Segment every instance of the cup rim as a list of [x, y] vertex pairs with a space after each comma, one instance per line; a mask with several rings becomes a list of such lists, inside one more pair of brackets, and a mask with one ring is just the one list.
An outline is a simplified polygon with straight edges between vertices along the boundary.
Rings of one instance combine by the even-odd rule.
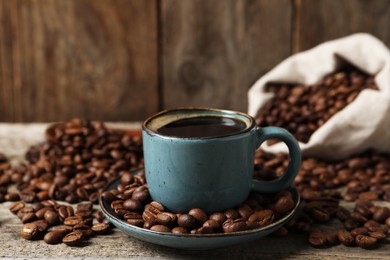
[[[215, 139], [239, 135], [248, 132], [253, 129], [256, 125], [255, 121], [253, 117], [245, 113], [237, 111], [221, 109], [216, 108], [196, 107], [177, 107], [179, 108], [167, 109], [163, 110], [151, 116], [144, 120], [142, 124], [142, 129], [149, 134], [171, 139], [188, 139], [192, 140], [207, 139]], [[148, 124], [153, 120], [162, 115], [176, 112], [178, 111], [208, 111], [215, 112], [228, 115], [238, 115], [247, 118], [249, 121], [249, 125], [240, 131], [233, 133], [222, 135], [203, 137], [186, 137], [170, 136], [159, 133], [147, 127]]]

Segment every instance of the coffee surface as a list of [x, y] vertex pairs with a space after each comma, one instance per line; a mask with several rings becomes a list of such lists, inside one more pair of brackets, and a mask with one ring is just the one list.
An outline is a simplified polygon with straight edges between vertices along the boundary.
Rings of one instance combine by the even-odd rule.
[[181, 119], [170, 123], [158, 129], [157, 132], [164, 135], [171, 136], [186, 138], [205, 137], [210, 137], [223, 136], [232, 134], [240, 132], [246, 128], [246, 124], [242, 121], [230, 118], [225, 118], [208, 116], [206, 117], [200, 117]]

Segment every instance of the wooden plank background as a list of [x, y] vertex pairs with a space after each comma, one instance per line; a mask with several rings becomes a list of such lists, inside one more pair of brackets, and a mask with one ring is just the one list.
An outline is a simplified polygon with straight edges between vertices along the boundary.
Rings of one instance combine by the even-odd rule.
[[110, 121], [124, 121], [141, 120], [161, 109], [182, 106], [204, 106], [247, 111], [247, 91], [258, 78], [291, 54], [308, 49], [324, 41], [348, 35], [357, 32], [370, 32], [390, 46], [390, 32], [387, 28], [390, 23], [390, 5], [388, 0], [244, 0], [240, 1], [198, 0], [186, 1], [174, 0], [0, 0], [0, 122], [60, 121], [75, 117], [80, 117]]

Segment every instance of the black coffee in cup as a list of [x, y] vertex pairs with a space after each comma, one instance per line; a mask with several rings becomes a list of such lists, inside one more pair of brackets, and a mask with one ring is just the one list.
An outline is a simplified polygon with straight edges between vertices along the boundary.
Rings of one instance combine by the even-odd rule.
[[203, 116], [201, 117], [197, 117], [180, 119], [167, 124], [157, 129], [157, 132], [164, 135], [169, 136], [184, 138], [211, 137], [222, 136], [229, 135], [240, 132], [246, 128], [246, 124], [239, 120], [231, 118], [224, 117], [208, 116]]

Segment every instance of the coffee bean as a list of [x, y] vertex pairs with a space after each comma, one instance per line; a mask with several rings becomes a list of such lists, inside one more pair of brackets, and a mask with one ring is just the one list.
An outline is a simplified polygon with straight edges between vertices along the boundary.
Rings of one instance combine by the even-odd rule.
[[188, 213], [189, 215], [193, 216], [198, 223], [203, 223], [208, 219], [207, 215], [203, 210], [198, 208], [193, 208], [195, 209], [191, 209]]
[[[140, 227], [144, 226], [145, 223], [147, 222], [148, 222], [148, 221], [144, 222], [144, 220], [142, 219], [127, 219], [127, 223], [130, 223], [128, 224]], [[155, 221], [149, 221], [150, 222], [152, 222], [154, 224], [157, 222]]]
[[82, 202], [84, 203], [79, 203], [76, 208], [76, 212], [83, 211], [91, 211], [93, 208], [93, 204], [90, 202]]
[[218, 230], [221, 226], [216, 220], [210, 219], [205, 222], [203, 224], [204, 227], [209, 227], [213, 229], [214, 230]]
[[126, 185], [130, 184], [134, 182], [134, 177], [131, 173], [125, 172], [121, 172], [121, 183]]
[[17, 201], [19, 202], [16, 202], [12, 204], [11, 205], [9, 208], [9, 209], [13, 214], [17, 214], [18, 211], [25, 207], [25, 203], [21, 201]]
[[78, 225], [73, 226], [73, 230], [76, 231], [80, 231], [82, 232], [84, 237], [87, 238], [92, 237], [94, 234], [91, 228], [87, 225], [81, 222], [82, 223], [76, 224]]
[[257, 228], [258, 227], [263, 227], [268, 225], [273, 222], [275, 216], [274, 215], [273, 211], [268, 209], [264, 209], [266, 210], [263, 210], [256, 212], [250, 216], [248, 220], [251, 224], [252, 225]]
[[386, 220], [386, 219], [390, 217], [390, 209], [386, 207], [381, 207], [374, 211], [372, 218], [374, 218], [372, 219], [380, 223], [384, 223]]
[[63, 206], [59, 208], [58, 211], [59, 216], [63, 219], [65, 219], [69, 217], [74, 216], [74, 212], [73, 207], [69, 206]]
[[110, 230], [110, 225], [105, 223], [96, 223], [98, 224], [94, 224], [91, 228], [92, 231], [98, 234], [107, 234]]
[[224, 214], [225, 215], [227, 219], [232, 219], [232, 220], [236, 219], [240, 217], [239, 212], [238, 214], [237, 210], [233, 209], [229, 209], [225, 211]]
[[133, 193], [131, 198], [135, 200], [137, 200], [141, 202], [141, 203], [145, 203], [149, 201], [150, 199], [150, 195], [148, 191], [146, 190], [141, 190], [139, 191], [134, 191], [134, 193]]
[[4, 199], [7, 201], [17, 201], [21, 199], [19, 195], [20, 194], [10, 192], [6, 194], [5, 193]]
[[336, 215], [339, 220], [344, 221], [348, 219], [351, 219], [352, 217], [351, 212], [345, 208], [340, 206], [339, 207], [337, 211], [336, 210]]
[[346, 246], [354, 246], [355, 244], [355, 239], [350, 232], [343, 230], [342, 230], [337, 233], [338, 238], [341, 243], [342, 244]]
[[358, 235], [368, 235], [368, 229], [364, 227], [360, 227], [356, 228], [352, 230], [350, 231], [352, 232], [350, 232], [352, 236], [356, 237]]
[[165, 211], [165, 207], [160, 203], [156, 201], [152, 201], [151, 203], [150, 201], [150, 206], [154, 206], [152, 207], [154, 208], [160, 212], [161, 212]]
[[73, 228], [69, 226], [58, 226], [53, 230], [51, 231], [54, 231], [59, 232], [64, 234], [65, 235], [73, 231]]
[[82, 244], [84, 237], [82, 232], [78, 230], [76, 230], [64, 236], [62, 240], [63, 243], [69, 246], [78, 246], [82, 245]]
[[55, 212], [51, 210], [47, 210], [44, 214], [44, 218], [50, 226], [51, 225], [55, 225], [59, 223], [60, 221], [60, 216]]
[[143, 209], [143, 205], [142, 204], [139, 200], [132, 199], [128, 199], [123, 202], [123, 206], [125, 209], [135, 211], [139, 211]]
[[374, 232], [369, 232], [368, 236], [369, 234], [369, 236], [374, 238], [378, 240], [378, 241], [382, 241], [383, 240], [387, 237], [387, 233], [385, 233], [381, 231], [372, 231]]
[[327, 239], [326, 235], [319, 231], [312, 231], [309, 235], [308, 240], [309, 244], [314, 247], [324, 247], [327, 243]]
[[188, 230], [190, 230], [194, 228], [196, 224], [196, 218], [191, 215], [187, 214], [183, 214], [178, 217], [177, 222], [179, 227], [182, 227]]
[[155, 220], [151, 221], [145, 221], [143, 224], [143, 228], [149, 229], [153, 226], [159, 223], [155, 222], [157, 221]]
[[31, 205], [31, 206], [35, 212], [39, 210], [45, 206], [41, 205], [43, 204], [39, 202], [36, 202]]
[[359, 225], [359, 224], [356, 220], [352, 219], [347, 219], [349, 220], [344, 221], [344, 223], [343, 223], [346, 230], [350, 231], [358, 227]]
[[361, 224], [363, 224], [368, 221], [368, 219], [358, 212], [352, 212], [352, 219]]
[[117, 200], [118, 199], [114, 194], [113, 195], [111, 191], [106, 191], [101, 194], [102, 199], [108, 203], [110, 203], [111, 205], [112, 202]]
[[256, 201], [251, 199], [252, 200], [246, 200], [244, 203], [244, 204], [249, 206], [253, 211], [255, 211], [263, 209], [261, 205]]
[[127, 220], [130, 219], [141, 219], [142, 221], [142, 217], [140, 213], [134, 212], [129, 212], [127, 213], [122, 217]]
[[31, 223], [26, 223], [28, 224], [24, 224], [20, 232], [21, 236], [25, 239], [30, 240], [37, 238], [37, 237], [39, 233], [38, 227], [35, 224]]
[[327, 234], [326, 235], [327, 245], [331, 246], [338, 245], [340, 242], [336, 233], [329, 233]]
[[57, 244], [61, 243], [63, 238], [65, 235], [64, 233], [56, 231], [51, 231], [47, 233], [46, 234], [43, 239], [48, 244]]
[[214, 213], [210, 215], [209, 219], [212, 220], [216, 220], [214, 221], [218, 222], [219, 226], [223, 226], [221, 225], [225, 222], [226, 218], [225, 214], [217, 212], [218, 213]]
[[155, 231], [160, 232], [170, 232], [171, 230], [171, 229], [164, 225], [155, 225], [153, 226], [149, 229]]
[[35, 201], [37, 199], [36, 194], [35, 192], [29, 191], [27, 192], [21, 192], [20, 195], [20, 199], [25, 202], [27, 203], [31, 203]]
[[39, 219], [43, 219], [44, 217], [45, 212], [50, 210], [51, 211], [54, 209], [51, 207], [44, 207], [35, 212], [36, 217]]
[[305, 200], [311, 201], [312, 200], [317, 200], [321, 198], [321, 193], [319, 191], [315, 191], [307, 188], [305, 189], [300, 193], [302, 198]]
[[156, 217], [156, 221], [161, 224], [166, 226], [170, 226], [174, 224], [176, 222], [177, 218], [175, 214], [168, 212], [160, 212], [162, 213], [158, 213]]
[[205, 226], [203, 226], [197, 229], [193, 230], [192, 229], [190, 233], [193, 234], [209, 234], [213, 233], [213, 229], [211, 227]]
[[310, 216], [314, 219], [319, 222], [326, 223], [326, 222], [330, 221], [331, 217], [327, 210], [324, 209], [319, 207], [310, 207], [307, 211]]
[[248, 229], [249, 227], [244, 218], [233, 219], [229, 218], [222, 224], [223, 233], [229, 233], [243, 231]]
[[360, 193], [358, 198], [361, 200], [365, 200], [374, 201], [378, 199], [378, 195], [374, 192], [363, 192], [361, 193]]
[[253, 209], [249, 206], [245, 204], [244, 204], [239, 207], [238, 208], [237, 210], [240, 216], [246, 219], [247, 219], [254, 213]]
[[35, 213], [31, 212], [29, 213], [27, 213], [23, 215], [21, 220], [23, 224], [24, 223], [28, 223], [31, 222], [36, 219]]
[[69, 217], [65, 219], [64, 220], [64, 224], [68, 226], [74, 226], [78, 224], [83, 221], [83, 218], [80, 216], [71, 216], [73, 217]]
[[359, 247], [367, 249], [374, 247], [377, 243], [377, 239], [373, 237], [364, 235], [357, 235], [356, 238], [356, 243]]
[[186, 234], [188, 233], [187, 229], [186, 229], [182, 227], [175, 227], [170, 231], [174, 234]]
[[295, 204], [291, 196], [283, 196], [278, 199], [275, 205], [275, 211], [280, 214], [285, 214], [294, 208]]
[[44, 207], [48, 207], [52, 208], [56, 206], [57, 204], [57, 202], [53, 200], [46, 200], [41, 202]]
[[49, 226], [46, 220], [42, 219], [43, 220], [37, 220], [32, 222], [32, 224], [36, 225], [36, 226], [38, 229], [39, 233], [43, 233], [46, 232]]
[[288, 229], [284, 227], [282, 227], [278, 229], [271, 234], [272, 236], [277, 237], [283, 237], [288, 235]]
[[106, 219], [103, 213], [99, 210], [95, 213], [95, 218], [99, 223], [103, 223], [105, 220]]
[[358, 205], [355, 207], [355, 211], [363, 216], [367, 218], [370, 218], [372, 215], [371, 210], [370, 212], [370, 207], [367, 207], [363, 205]]

